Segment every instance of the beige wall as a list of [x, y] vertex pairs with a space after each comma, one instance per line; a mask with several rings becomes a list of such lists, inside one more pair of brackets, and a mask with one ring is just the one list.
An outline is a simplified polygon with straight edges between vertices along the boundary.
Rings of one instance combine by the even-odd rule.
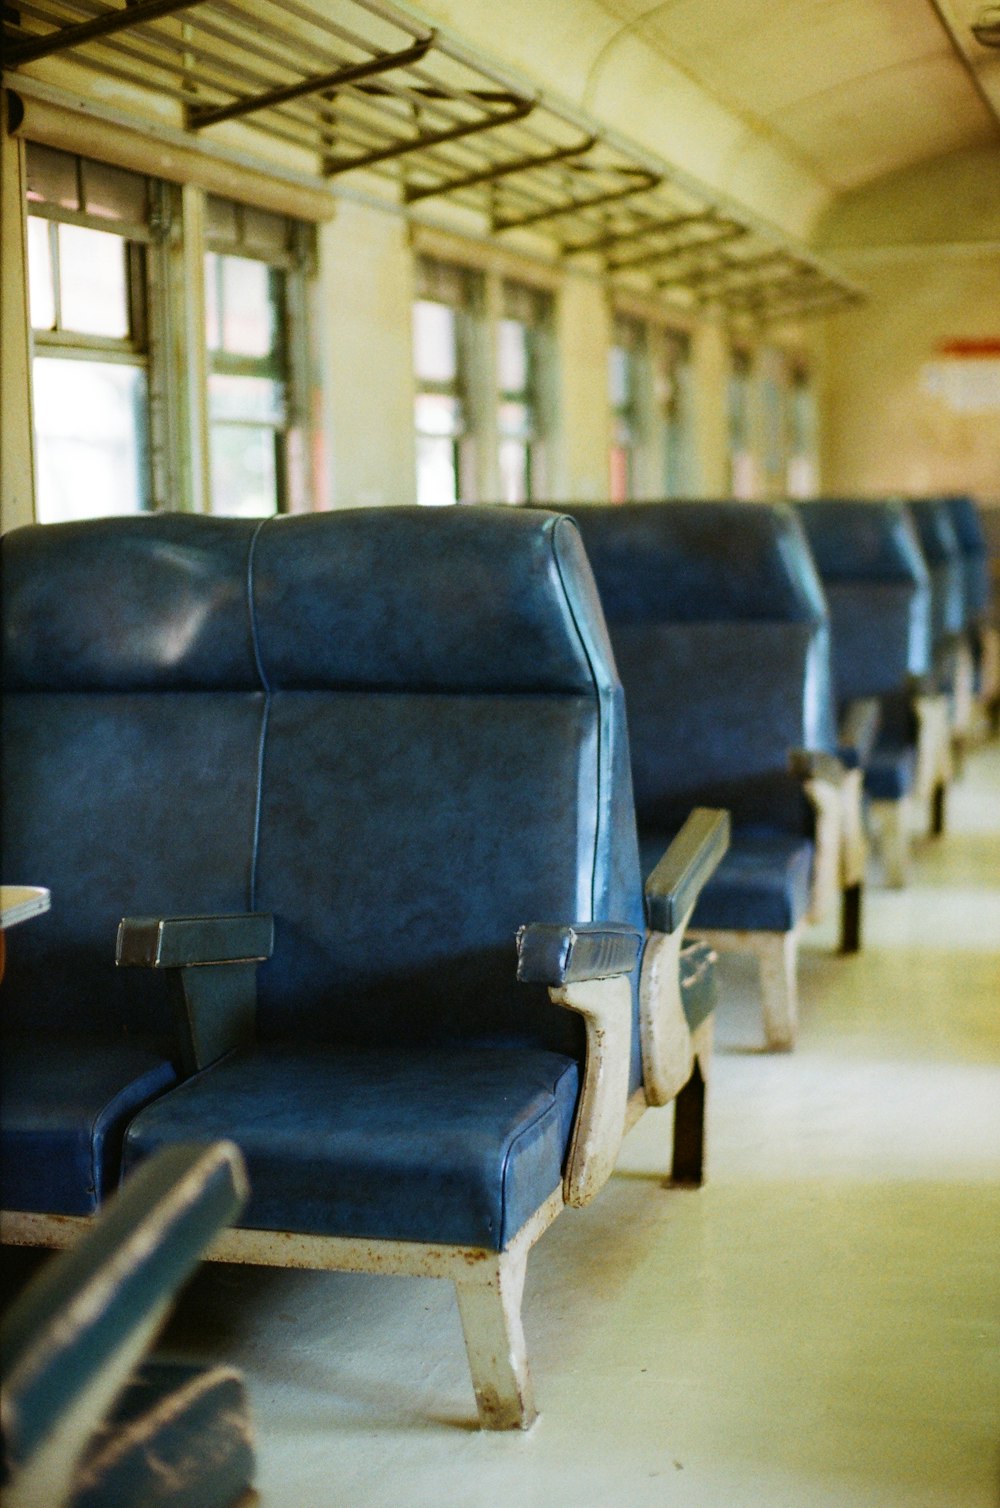
[[965, 339], [1000, 339], [1000, 162], [995, 150], [956, 153], [890, 178], [840, 202], [821, 228], [822, 248], [867, 288], [871, 297], [863, 307], [828, 320], [822, 406], [822, 484], [824, 491], [856, 492], [972, 490], [985, 500], [1000, 503], [1000, 408], [961, 412], [925, 387], [926, 367], [936, 359], [941, 342]]
[[1000, 336], [1000, 251], [935, 257], [920, 251], [863, 269], [871, 297], [865, 308], [830, 320], [823, 402], [822, 486], [825, 491], [849, 493], [971, 491], [1000, 505], [1000, 410], [958, 413], [944, 398], [924, 390], [921, 377], [942, 339]]
[[557, 300], [557, 338], [559, 379], [559, 424], [555, 446], [552, 499], [563, 501], [591, 501], [607, 499], [609, 487], [610, 412], [608, 402], [608, 353], [611, 337], [611, 311], [605, 292], [596, 281], [573, 276], [566, 281]]
[[316, 296], [316, 317], [318, 429], [323, 441], [319, 507], [406, 504], [414, 500], [414, 391], [411, 340], [411, 308], [413, 296], [413, 260], [402, 218], [341, 200], [335, 219], [321, 230], [319, 287]]

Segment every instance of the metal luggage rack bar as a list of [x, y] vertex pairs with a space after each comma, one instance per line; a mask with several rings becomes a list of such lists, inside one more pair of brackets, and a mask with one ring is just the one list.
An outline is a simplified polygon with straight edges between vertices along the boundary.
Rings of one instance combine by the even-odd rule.
[[580, 114], [549, 101], [384, 0], [220, 0], [15, 0], [4, 8], [5, 66], [15, 69], [64, 53], [77, 65], [157, 94], [175, 104], [181, 125], [194, 136], [236, 123], [311, 154], [320, 181], [363, 171], [389, 181], [404, 207], [444, 198], [477, 212], [493, 235], [529, 232], [546, 238], [562, 257], [591, 259], [613, 285], [637, 289], [652, 298], [698, 305], [710, 301], [761, 320], [822, 311], [857, 300], [861, 293], [837, 271], [732, 205], [717, 203], [709, 193]]

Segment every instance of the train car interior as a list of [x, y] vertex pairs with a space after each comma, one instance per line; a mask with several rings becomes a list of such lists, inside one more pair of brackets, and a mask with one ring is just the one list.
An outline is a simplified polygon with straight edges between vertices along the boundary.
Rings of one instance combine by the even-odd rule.
[[1000, 4], [968, 0], [3, 0], [0, 105], [0, 1269], [3, 1273], [1, 1496], [15, 1508], [563, 1508], [1000, 1508]]

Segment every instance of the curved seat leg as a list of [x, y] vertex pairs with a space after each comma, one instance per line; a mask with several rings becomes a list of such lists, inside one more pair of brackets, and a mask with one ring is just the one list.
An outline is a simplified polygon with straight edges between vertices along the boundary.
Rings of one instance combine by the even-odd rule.
[[792, 930], [784, 933], [761, 933], [756, 935], [755, 951], [759, 962], [765, 1038], [768, 1048], [774, 1050], [789, 1050], [795, 1045], [798, 1026], [797, 965], [798, 931]]
[[706, 1094], [713, 1037], [713, 1019], [710, 1015], [692, 1034], [694, 1057], [691, 1076], [675, 1097], [674, 1125], [671, 1184], [684, 1187], [700, 1187], [704, 1180], [704, 1155]]
[[521, 1304], [526, 1273], [527, 1248], [498, 1253], [495, 1263], [485, 1263], [471, 1273], [469, 1279], [455, 1279], [456, 1292], [481, 1426], [493, 1430], [530, 1428], [537, 1415], [528, 1365], [521, 1313]]
[[849, 954], [861, 951], [861, 924], [863, 885], [859, 882], [842, 887], [840, 953]]
[[910, 821], [910, 798], [904, 797], [894, 801], [880, 801], [873, 804], [873, 813], [877, 820], [879, 831], [879, 850], [887, 886], [898, 889], [905, 887], [908, 881], [911, 858]]
[[945, 827], [945, 811], [946, 785], [944, 781], [940, 780], [934, 784], [931, 799], [930, 836], [939, 836], [943, 834]]

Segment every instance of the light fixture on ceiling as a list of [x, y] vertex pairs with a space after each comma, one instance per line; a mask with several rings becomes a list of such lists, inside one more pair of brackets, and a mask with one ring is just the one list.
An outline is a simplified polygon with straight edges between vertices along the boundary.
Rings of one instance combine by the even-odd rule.
[[983, 8], [970, 28], [974, 37], [983, 46], [1000, 48], [1000, 5], [991, 5]]

